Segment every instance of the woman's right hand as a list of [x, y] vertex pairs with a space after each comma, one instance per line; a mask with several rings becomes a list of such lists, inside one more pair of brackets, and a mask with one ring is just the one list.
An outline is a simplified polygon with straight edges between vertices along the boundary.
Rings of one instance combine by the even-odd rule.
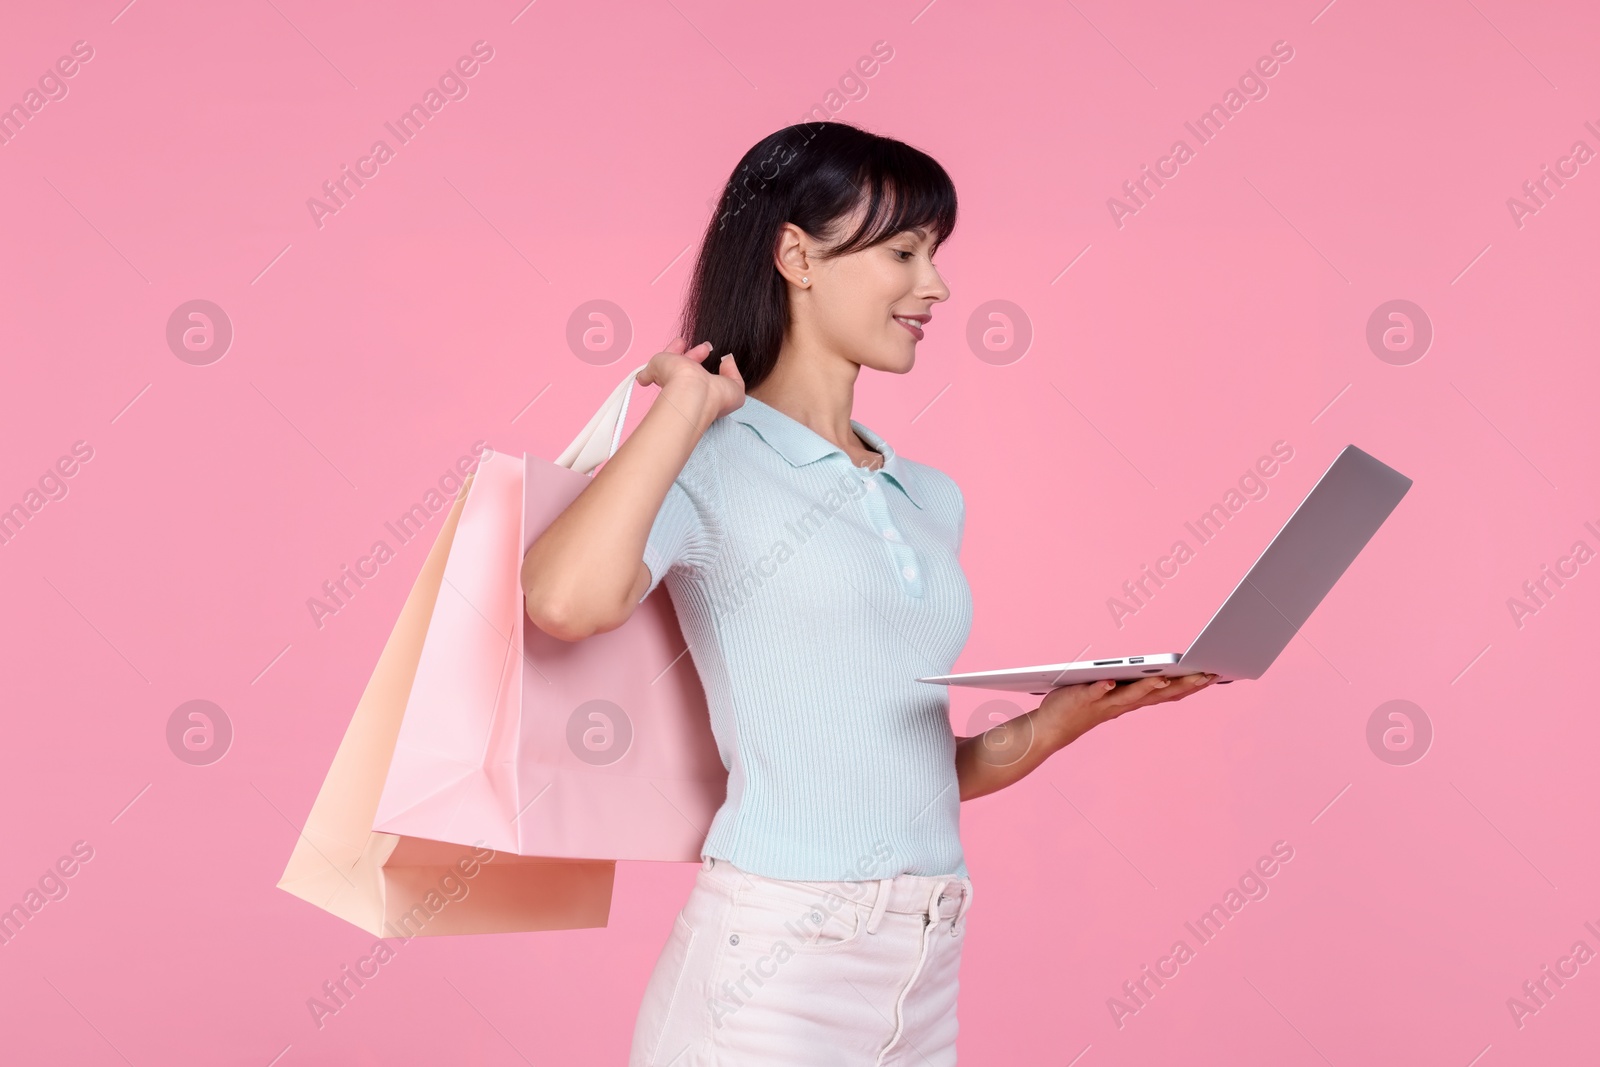
[[642, 558], [652, 526], [675, 479], [680, 475], [702, 435], [717, 418], [740, 407], [745, 398], [743, 381], [732, 357], [724, 359], [719, 374], [708, 373], [699, 363], [710, 355], [709, 344], [686, 352], [684, 338], [678, 337], [636, 374], [636, 382], [662, 388], [656, 402], [579, 495], [558, 514], [526, 550], [520, 574], [527, 617], [543, 632], [563, 641], [576, 641], [623, 625], [637, 606], [652, 577]]
[[657, 353], [635, 379], [638, 384], [660, 386], [665, 400], [670, 392], [676, 407], [679, 397], [698, 410], [682, 412], [703, 431], [716, 419], [739, 408], [745, 400], [744, 383], [733, 356], [723, 356], [717, 375], [707, 372], [701, 363], [711, 352], [711, 342], [704, 342], [691, 350], [686, 350], [686, 340], [681, 336], [674, 339], [663, 352]]

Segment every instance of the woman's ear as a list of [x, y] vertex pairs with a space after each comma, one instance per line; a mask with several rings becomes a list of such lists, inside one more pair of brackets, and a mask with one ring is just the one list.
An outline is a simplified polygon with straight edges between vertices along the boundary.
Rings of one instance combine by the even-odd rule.
[[812, 271], [812, 262], [809, 252], [811, 243], [807, 234], [793, 223], [785, 223], [779, 233], [774, 259], [776, 268], [790, 283], [798, 286], [809, 285], [809, 277]]

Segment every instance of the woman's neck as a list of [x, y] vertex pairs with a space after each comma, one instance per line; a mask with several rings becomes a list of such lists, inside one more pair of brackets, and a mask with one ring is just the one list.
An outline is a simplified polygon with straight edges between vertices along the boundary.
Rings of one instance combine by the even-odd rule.
[[771, 374], [757, 386], [747, 391], [750, 395], [806, 426], [846, 452], [857, 465], [877, 454], [863, 445], [850, 425], [854, 387], [860, 366], [843, 358], [807, 358], [786, 344]]

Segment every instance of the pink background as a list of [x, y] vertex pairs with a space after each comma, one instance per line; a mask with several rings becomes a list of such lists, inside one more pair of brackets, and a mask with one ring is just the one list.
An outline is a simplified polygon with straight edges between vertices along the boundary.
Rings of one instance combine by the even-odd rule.
[[[1600, 123], [1596, 11], [1582, 3], [1027, 4], [805, 2], [751, 10], [729, 2], [363, 4], [96, 2], [16, 8], [0, 38], [0, 104], [18, 100], [80, 39], [94, 54], [0, 151], [5, 388], [0, 398], [0, 507], [16, 503], [80, 439], [94, 454], [0, 551], [5, 726], [0, 907], [16, 902], [79, 840], [95, 855], [0, 953], [0, 1060], [86, 1064], [622, 1063], [644, 981], [695, 873], [690, 865], [621, 864], [609, 929], [415, 941], [319, 1030], [305, 1002], [374, 940], [274, 886], [426, 546], [414, 540], [320, 630], [305, 605], [476, 441], [553, 457], [624, 372], [668, 340], [710, 199], [746, 147], [806, 114], [878, 40], [894, 54], [836, 115], [930, 151], [958, 183], [962, 220], [939, 260], [950, 287], [910, 376], [861, 382], [856, 417], [963, 484], [976, 621], [961, 669], [1183, 647], [1341, 446], [1354, 442], [1416, 480], [1410, 495], [1266, 677], [1132, 715], [1087, 736], [1016, 787], [966, 806], [963, 832], [976, 885], [960, 1004], [963, 1063], [1569, 1064], [1600, 1050], [1600, 962], [1590, 962], [1520, 1028], [1506, 1001], [1600, 925], [1592, 658], [1600, 564], [1590, 562], [1519, 628], [1506, 602], [1580, 540], [1600, 550], [1592, 315], [1600, 178], [1592, 161], [1519, 227], [1506, 202]], [[1295, 458], [1119, 632], [1105, 604], [1280, 439]], [[342, 210], [316, 225], [306, 204], [479, 39], [494, 57]], [[1295, 855], [1224, 931], [1119, 1028], [1107, 1004], [1278, 841]], [[1119, 229], [1106, 201], [1159, 157], [1278, 40], [1295, 50], [1253, 101]], [[1379, 360], [1364, 340], [1368, 316], [1391, 299], [1414, 300], [1434, 324], [1432, 348], [1408, 366]], [[225, 759], [192, 767], [167, 748], [168, 716], [189, 699], [216, 701], [236, 731]], [[221, 306], [236, 332], [224, 357], [203, 367], [179, 360], [165, 341], [168, 316], [194, 298]], [[1435, 734], [1424, 759], [1392, 766], [1368, 748], [1368, 717], [1396, 698], [1423, 708]], [[636, 334], [630, 350], [578, 359], [565, 338], [573, 310], [596, 298], [622, 306]], [[968, 321], [990, 300], [1012, 301], [1031, 322], [1032, 346], [981, 360], [967, 342]], [[991, 693], [953, 693], [958, 733]]]

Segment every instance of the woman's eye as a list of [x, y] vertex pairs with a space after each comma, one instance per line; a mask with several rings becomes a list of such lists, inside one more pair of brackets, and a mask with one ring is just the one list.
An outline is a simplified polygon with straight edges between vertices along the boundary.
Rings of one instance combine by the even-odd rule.
[[901, 262], [907, 262], [915, 253], [902, 250], [893, 250], [895, 255], [900, 258], [902, 256], [906, 258], [898, 260]]

